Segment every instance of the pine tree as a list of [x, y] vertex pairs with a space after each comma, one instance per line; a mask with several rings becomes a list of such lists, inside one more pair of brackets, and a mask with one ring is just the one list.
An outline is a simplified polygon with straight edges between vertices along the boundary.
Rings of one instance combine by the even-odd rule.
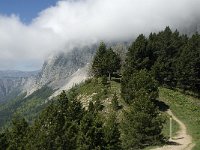
[[121, 60], [118, 54], [115, 53], [112, 49], [113, 48], [111, 48], [107, 50], [106, 54], [105, 58], [106, 56], [107, 71], [109, 79], [110, 81], [113, 73], [114, 72], [115, 72], [120, 69], [121, 65]]
[[105, 43], [101, 42], [98, 49], [97, 50], [96, 55], [94, 57], [92, 65], [92, 68], [91, 68], [94, 75], [95, 76], [97, 77], [102, 76], [107, 74], [106, 65], [107, 65], [106, 62], [106, 47]]
[[138, 94], [136, 93], [142, 89], [145, 89], [148, 94], [149, 94], [151, 99], [156, 99], [158, 95], [158, 89], [157, 84], [153, 77], [152, 77], [150, 73], [149, 74], [146, 70], [142, 70], [137, 72], [136, 72], [129, 77], [127, 82], [125, 83], [124, 81], [123, 84], [121, 86], [121, 92], [122, 96], [128, 104], [131, 104], [135, 98], [135, 96]]
[[152, 68], [152, 72], [154, 75], [156, 80], [162, 85], [164, 85], [164, 84], [170, 87], [174, 87], [176, 86], [175, 67], [176, 57], [177, 59], [179, 50], [181, 47], [183, 45], [181, 36], [179, 36], [179, 32], [177, 30], [174, 32], [173, 33], [169, 27], [166, 27], [164, 31], [159, 33], [157, 36], [157, 42], [158, 44], [156, 52], [157, 58]]
[[105, 144], [104, 139], [103, 124], [102, 122], [98, 117], [96, 113], [88, 112], [84, 115], [84, 116], [82, 120], [81, 121], [78, 135], [77, 142], [77, 149], [81, 150], [96, 149], [103, 149]]
[[122, 94], [126, 101], [130, 106], [129, 110], [125, 111], [124, 110], [124, 115], [122, 123], [122, 133], [123, 145], [124, 149], [140, 149], [144, 147], [149, 145], [153, 145], [159, 143], [162, 138], [162, 133], [161, 135], [163, 121], [159, 116], [159, 112], [154, 103], [155, 100], [158, 96], [158, 87], [155, 80], [153, 78], [150, 73], [149, 73], [145, 70], [139, 70], [141, 71], [134, 72], [127, 82], [123, 87]]
[[112, 49], [113, 48], [107, 49], [105, 44], [102, 42], [99, 47], [97, 51], [95, 56], [94, 57], [92, 65], [92, 68], [91, 68], [94, 75], [94, 76], [99, 77], [105, 76], [109, 77], [109, 80], [111, 80], [111, 75], [112, 77], [113, 72], [115, 72], [120, 69], [121, 65], [121, 61], [119, 55], [115, 53]]
[[162, 132], [163, 125], [164, 120], [160, 117], [158, 109], [152, 101], [150, 96], [149, 95], [146, 90], [142, 89], [138, 91], [133, 103], [130, 107], [130, 110], [124, 111], [124, 115], [122, 123], [122, 137], [123, 145], [124, 149], [140, 149], [150, 145], [156, 145], [162, 142], [163, 137]]
[[32, 132], [30, 134], [30, 141], [26, 149], [75, 149], [76, 147], [76, 142], [78, 134], [80, 121], [81, 120], [84, 113], [84, 111], [80, 102], [79, 102], [75, 99], [71, 100], [74, 96], [73, 91], [71, 97], [69, 92], [70, 101], [67, 96], [67, 95], [64, 90], [59, 96], [58, 100], [56, 102], [52, 103], [43, 111], [38, 120], [36, 120], [32, 128]]
[[145, 36], [141, 34], [141, 36], [140, 34], [134, 42], [133, 42], [128, 51], [126, 61], [125, 71], [129, 71], [133, 72], [135, 70], [147, 69], [149, 64], [150, 59], [149, 58], [149, 54], [151, 54], [147, 52], [147, 40]]
[[27, 122], [24, 118], [22, 118], [19, 116], [15, 116], [13, 120], [12, 121], [12, 125], [10, 130], [8, 134], [8, 142], [9, 144], [8, 149], [20, 149], [25, 150], [25, 146], [28, 140], [27, 135], [27, 134], [29, 130], [29, 126]]
[[105, 142], [106, 144], [105, 149], [108, 150], [121, 150], [122, 148], [122, 144], [120, 138], [119, 123], [117, 123], [116, 115], [113, 112], [109, 117], [105, 124], [104, 130], [105, 136]]
[[177, 58], [176, 65], [176, 74], [178, 82], [178, 84], [177, 86], [185, 91], [187, 90], [192, 91], [199, 94], [200, 92], [200, 43], [200, 37], [197, 32], [190, 38], [185, 46], [181, 49], [179, 58]]
[[8, 134], [9, 136], [9, 131], [7, 130], [1, 133], [0, 134], [0, 147], [4, 150], [6, 150], [7, 149], [9, 145], [8, 141], [9, 139]]

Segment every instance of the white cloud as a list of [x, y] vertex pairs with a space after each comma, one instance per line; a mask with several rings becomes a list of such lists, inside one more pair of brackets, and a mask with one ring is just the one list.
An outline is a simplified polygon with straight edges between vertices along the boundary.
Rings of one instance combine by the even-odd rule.
[[84, 43], [89, 44], [101, 40], [111, 41], [132, 39], [141, 33], [147, 33], [160, 30], [169, 25], [173, 28], [182, 28], [187, 27], [199, 20], [200, 9], [198, 8], [200, 5], [200, 0], [120, 0], [81, 0], [77, 1], [59, 1], [56, 6], [48, 8], [40, 13], [37, 18], [36, 18], [28, 25], [23, 24], [21, 20], [16, 15], [8, 16], [0, 16], [0, 69], [15, 69], [17, 68], [28, 69], [28, 66], [32, 65], [32, 68], [38, 68], [46, 56], [51, 52], [65, 49], [67, 51], [71, 46]]

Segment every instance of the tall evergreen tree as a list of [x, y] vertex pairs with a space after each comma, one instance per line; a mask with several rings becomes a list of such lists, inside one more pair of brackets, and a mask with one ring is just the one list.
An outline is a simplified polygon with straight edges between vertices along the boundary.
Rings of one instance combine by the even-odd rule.
[[137, 95], [134, 100], [134, 101], [129, 110], [125, 111], [124, 110], [124, 114], [122, 124], [122, 138], [123, 148], [126, 149], [134, 149], [134, 150], [143, 148], [150, 145], [154, 145], [158, 144], [162, 141], [163, 137], [162, 133], [163, 123], [163, 119], [159, 116], [159, 112], [155, 105], [152, 101], [151, 98], [145, 89], [140, 89], [142, 90], [138, 91]]
[[107, 68], [106, 64], [107, 66], [106, 61], [106, 47], [105, 43], [101, 42], [98, 49], [97, 50], [96, 55], [94, 57], [92, 65], [92, 71], [94, 75], [98, 77], [101, 76], [106, 75], [107, 73], [106, 66]]
[[0, 147], [4, 150], [6, 150], [7, 149], [9, 145], [8, 141], [9, 137], [8, 138], [9, 132], [7, 131], [9, 130], [5, 131], [2, 133], [0, 133]]
[[105, 142], [104, 141], [103, 123], [102, 122], [98, 117], [96, 113], [93, 113], [88, 111], [84, 116], [82, 120], [81, 119], [80, 127], [78, 135], [77, 144], [77, 149], [81, 150], [96, 149], [104, 149]]
[[175, 61], [177, 57], [179, 50], [182, 45], [182, 39], [179, 35], [179, 33], [180, 32], [176, 31], [173, 33], [169, 27], [166, 27], [164, 31], [159, 33], [157, 36], [158, 44], [159, 42], [158, 48], [156, 52], [157, 56], [157, 60], [155, 62], [154, 66], [152, 67], [152, 71], [154, 75], [156, 80], [162, 85], [164, 84], [170, 86], [170, 87], [174, 87], [176, 85], [175, 68]]
[[116, 116], [113, 112], [109, 117], [105, 124], [104, 130], [105, 136], [105, 149], [108, 150], [121, 150], [122, 148], [122, 144], [120, 138], [119, 123], [118, 124]]
[[[80, 121], [82, 118], [83, 112], [82, 105], [74, 99], [75, 100], [69, 100], [64, 90], [59, 96], [58, 101], [51, 104], [43, 111], [38, 120], [36, 120], [32, 128], [32, 132], [30, 135], [30, 139], [32, 139], [27, 147], [29, 149], [75, 149], [76, 147], [77, 133], [78, 135]], [[73, 98], [73, 93], [72, 95], [68, 97]]]
[[152, 77], [150, 73], [149, 73], [145, 70], [141, 70], [139, 71], [134, 73], [129, 77], [127, 82], [126, 83], [122, 82], [121, 88], [121, 92], [122, 96], [128, 104], [129, 104], [133, 103], [133, 99], [134, 101], [136, 95], [138, 94], [136, 93], [142, 89], [145, 89], [146, 91], [149, 95], [151, 99], [156, 99], [158, 95], [158, 89], [157, 84], [153, 77]]
[[184, 46], [181, 50], [180, 56], [181, 57], [177, 58], [176, 65], [176, 74], [178, 82], [178, 87], [184, 90], [188, 90], [192, 91], [196, 93], [200, 93], [200, 37], [198, 33], [196, 33], [189, 39], [187, 45]]
[[135, 70], [147, 69], [149, 64], [150, 59], [149, 58], [149, 54], [151, 53], [147, 52], [147, 41], [146, 37], [142, 34], [137, 37], [137, 38], [132, 44], [129, 49], [127, 55], [126, 63], [126, 67], [125, 71], [129, 71], [133, 72]]
[[92, 68], [91, 68], [94, 75], [98, 77], [107, 76], [109, 76], [109, 79], [111, 79], [111, 76], [113, 72], [115, 72], [120, 69], [121, 65], [121, 61], [119, 55], [115, 53], [112, 49], [113, 48], [107, 49], [105, 44], [102, 42], [99, 47], [97, 51], [95, 56], [94, 57], [92, 65]]
[[16, 116], [12, 121], [12, 125], [10, 130], [8, 134], [8, 142], [9, 144], [8, 149], [25, 150], [25, 146], [28, 140], [27, 135], [27, 134], [29, 130], [29, 126], [26, 120], [25, 119], [18, 116]]
[[106, 54], [105, 58], [106, 56], [107, 71], [109, 78], [110, 81], [111, 79], [111, 75], [112, 77], [113, 72], [115, 72], [120, 69], [121, 65], [121, 61], [120, 56], [113, 51], [112, 48], [109, 48], [106, 53]]

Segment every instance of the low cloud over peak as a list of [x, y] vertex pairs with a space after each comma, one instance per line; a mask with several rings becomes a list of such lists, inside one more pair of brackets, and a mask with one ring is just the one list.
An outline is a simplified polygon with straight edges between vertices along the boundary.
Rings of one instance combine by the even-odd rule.
[[161, 30], [167, 26], [180, 29], [187, 28], [199, 22], [200, 12], [199, 8], [200, 4], [200, 0], [118, 0], [89, 0], [67, 1], [58, 1], [56, 6], [51, 7], [39, 13], [38, 17], [33, 19], [33, 21], [28, 25], [24, 24], [20, 19], [20, 18], [14, 15], [10, 16], [0, 16], [0, 69], [24, 69], [22, 70], [38, 69], [47, 55], [55, 51], [63, 50], [67, 51], [75, 45], [90, 44], [101, 40], [110, 41], [118, 41], [123, 40], [123, 41], [135, 38], [138, 34], [142, 33], [147, 34], [151, 32], [155, 32]]

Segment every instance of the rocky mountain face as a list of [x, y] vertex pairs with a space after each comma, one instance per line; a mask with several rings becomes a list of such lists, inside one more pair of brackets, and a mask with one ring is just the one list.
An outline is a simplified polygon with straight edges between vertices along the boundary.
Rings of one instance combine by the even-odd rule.
[[191, 36], [197, 32], [200, 33], [200, 19], [199, 19], [195, 21], [197, 22], [193, 24], [192, 24], [189, 26], [185, 28], [179, 29], [180, 32], [184, 34], [188, 34], [186, 35]]
[[20, 91], [20, 90], [25, 84], [29, 77], [34, 76], [38, 73], [38, 71], [32, 72], [13, 71], [0, 71], [0, 102], [6, 101], [9, 97], [10, 94], [14, 94], [16, 96]]
[[[23, 92], [26, 92], [28, 96], [29, 95], [33, 93], [35, 91], [43, 87], [43, 86], [47, 86], [51, 88], [55, 91], [56, 91], [63, 88], [64, 87], [69, 87], [67, 86], [68, 82], [72, 87], [73, 85], [74, 84], [79, 83], [87, 78], [87, 69], [88, 63], [90, 63], [96, 50], [96, 46], [92, 46], [90, 47], [76, 48], [70, 52], [66, 53], [67, 52], [63, 52], [49, 56], [47, 60], [44, 63], [41, 72], [36, 76], [28, 79], [23, 87]], [[74, 81], [75, 76], [79, 76], [80, 77], [75, 80]], [[73, 82], [70, 80], [74, 80]]]
[[[97, 47], [96, 45], [88, 47], [76, 48], [69, 52], [63, 52], [51, 55], [45, 61], [41, 70], [35, 74], [20, 73], [18, 76], [14, 75], [6, 74], [7, 78], [5, 80], [3, 77], [6, 75], [2, 75], [2, 81], [3, 88], [0, 87], [0, 92], [5, 102], [0, 104], [0, 127], [6, 125], [8, 120], [15, 114], [19, 114], [25, 117], [30, 121], [37, 117], [38, 113], [49, 104], [53, 98], [60, 94], [62, 90], [68, 90], [76, 84], [82, 82], [88, 78], [88, 74], [91, 63], [94, 55], [96, 51]], [[125, 57], [125, 53], [127, 50], [127, 44], [119, 44], [108, 45], [112, 47], [121, 57]]]
[[[53, 95], [51, 96], [57, 96], [62, 90], [66, 90], [70, 89], [73, 85], [78, 84], [88, 78], [90, 64], [91, 64], [93, 57], [96, 51], [97, 47], [96, 45], [89, 47], [85, 47], [81, 49], [75, 49], [72, 51], [68, 53], [61, 53], [55, 56], [51, 57], [44, 63], [42, 71], [40, 75], [39, 85], [42, 86], [46, 85], [46, 84], [50, 87], [55, 91]], [[117, 44], [108, 45], [108, 47], [112, 47], [115, 52], [119, 54], [122, 58], [123, 59], [125, 59], [125, 53], [127, 52], [128, 48], [128, 43], [115, 43]]]
[[[17, 94], [22, 93], [26, 93], [26, 97], [45, 86], [49, 87], [55, 92], [52, 96], [58, 95], [62, 90], [66, 90], [70, 88], [75, 84], [77, 84], [85, 80], [88, 76], [89, 65], [91, 62], [96, 50], [97, 46], [95, 45], [88, 47], [87, 46], [80, 48], [75, 48], [69, 52], [62, 52], [55, 54], [50, 55], [45, 61], [41, 70], [37, 72], [24, 72], [14, 71], [0, 72], [0, 101], [2, 101], [7, 95], [12, 94], [13, 91], [18, 91]], [[124, 58], [127, 50], [127, 44], [121, 43], [110, 45], [120, 56]], [[14, 96], [17, 96], [15, 92]]]
[[23, 78], [26, 78], [31, 76], [35, 76], [39, 71], [25, 71], [11, 70], [7, 70], [3, 71], [0, 71], [0, 78], [21, 78], [19, 77]]
[[25, 93], [27, 94], [26, 97], [45, 86], [49, 87], [55, 91], [62, 89], [62, 90], [67, 89], [76, 84], [81, 82], [87, 78], [88, 63], [90, 63], [96, 50], [96, 46], [91, 46], [89, 47], [75, 48], [69, 52], [62, 52], [49, 56], [44, 63], [42, 69], [39, 71], [33, 72], [11, 71], [0, 71], [0, 102], [9, 100], [10, 96], [15, 97], [20, 94]]
[[[18, 91], [22, 93], [27, 93], [27, 96], [31, 94], [44, 86], [47, 86], [51, 88], [55, 91], [60, 89], [64, 89], [64, 87], [70, 87], [66, 84], [70, 83], [70, 85], [83, 81], [87, 76], [87, 70], [88, 66], [87, 64], [91, 62], [93, 56], [96, 50], [97, 46], [93, 45], [88, 47], [87, 46], [80, 48], [74, 48], [72, 51], [53, 54], [47, 58], [42, 67], [41, 71], [35, 72], [8, 71], [0, 71], [0, 102], [8, 99], [7, 96], [12, 93]], [[121, 56], [124, 61], [126, 54], [129, 44], [130, 46], [131, 41], [124, 43], [107, 43], [108, 47], [112, 47], [116, 53], [117, 52]], [[197, 23], [191, 25], [190, 27], [181, 29], [181, 32], [186, 34], [191, 35], [196, 32], [200, 32], [200, 21], [197, 21]], [[77, 76], [79, 77], [76, 80], [75, 77]], [[124, 63], [126, 62], [121, 62]]]
[[[8, 123], [7, 121], [15, 114], [19, 114], [25, 117], [29, 121], [36, 117], [40, 111], [48, 105], [51, 99], [59, 94], [62, 90], [66, 90], [70, 89], [73, 85], [81, 82], [88, 78], [88, 74], [89, 64], [92, 60], [93, 57], [96, 50], [96, 46], [76, 48], [69, 52], [63, 52], [52, 55], [47, 58], [43, 65], [42, 69], [35, 75], [25, 76], [19, 75], [19, 77], [9, 75], [12, 81], [7, 78], [2, 81], [3, 88], [0, 87], [0, 92], [4, 97], [5, 102], [0, 104], [0, 127], [4, 126]], [[16, 80], [13, 79], [16, 78]]]

